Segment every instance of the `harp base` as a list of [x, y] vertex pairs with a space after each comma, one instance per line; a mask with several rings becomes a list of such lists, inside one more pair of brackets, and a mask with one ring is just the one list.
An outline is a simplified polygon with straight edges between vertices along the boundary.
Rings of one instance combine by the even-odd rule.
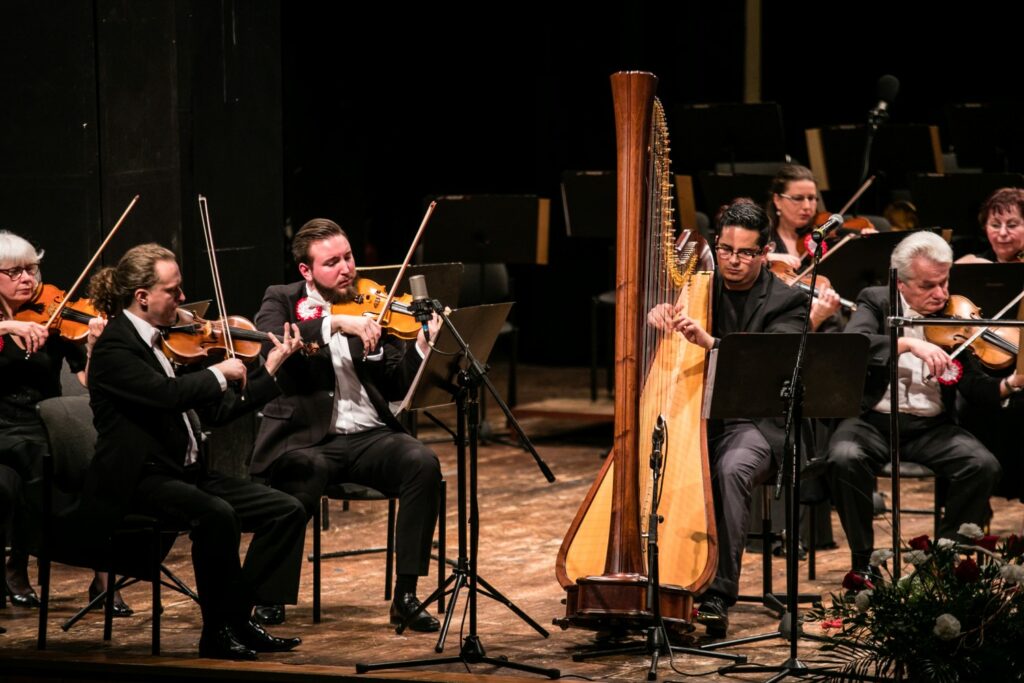
[[[564, 630], [573, 627], [618, 633], [635, 633], [645, 631], [652, 623], [654, 612], [647, 607], [648, 580], [646, 576], [632, 574], [585, 577], [578, 580], [576, 584], [567, 588], [565, 617], [553, 621]], [[695, 629], [692, 622], [693, 594], [677, 586], [663, 585], [659, 589], [661, 615], [668, 630], [680, 635], [689, 633]]]

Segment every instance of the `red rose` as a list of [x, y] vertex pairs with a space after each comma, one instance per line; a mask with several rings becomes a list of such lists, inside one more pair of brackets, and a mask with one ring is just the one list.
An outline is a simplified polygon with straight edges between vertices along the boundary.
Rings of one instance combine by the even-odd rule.
[[975, 544], [991, 552], [995, 551], [999, 540], [998, 536], [985, 534], [982, 538], [975, 541]]
[[1011, 557], [1016, 557], [1024, 555], [1024, 539], [1022, 539], [1015, 534], [1012, 534], [1006, 538], [1006, 552]]
[[928, 535], [922, 535], [909, 540], [909, 546], [913, 549], [927, 552], [931, 550], [932, 544]]
[[843, 577], [842, 586], [845, 590], [858, 591], [866, 588], [873, 589], [874, 585], [861, 573], [851, 570]]
[[821, 627], [823, 630], [838, 629], [842, 629], [843, 625], [843, 620], [839, 618], [828, 620], [823, 620], [821, 623]]
[[954, 574], [961, 583], [972, 583], [978, 580], [980, 576], [980, 569], [974, 560], [970, 558], [965, 558], [955, 567]]

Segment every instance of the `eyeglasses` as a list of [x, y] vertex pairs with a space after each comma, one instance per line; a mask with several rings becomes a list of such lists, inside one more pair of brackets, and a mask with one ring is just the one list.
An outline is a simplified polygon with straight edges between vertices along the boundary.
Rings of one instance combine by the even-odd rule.
[[0, 269], [0, 273], [5, 274], [10, 280], [17, 280], [26, 272], [33, 278], [39, 273], [39, 264], [31, 264], [26, 266], [18, 266], [7, 269]]
[[776, 193], [780, 196], [797, 204], [800, 204], [806, 201], [816, 205], [818, 199], [816, 195], [790, 195], [783, 193]]
[[715, 249], [722, 260], [730, 260], [735, 254], [741, 262], [746, 262], [762, 254], [762, 249], [734, 249], [727, 245], [716, 245]]

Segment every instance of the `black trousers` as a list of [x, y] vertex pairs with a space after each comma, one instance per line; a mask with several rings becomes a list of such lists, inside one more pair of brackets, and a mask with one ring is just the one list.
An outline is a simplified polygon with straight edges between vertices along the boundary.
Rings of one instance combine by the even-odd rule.
[[441, 474], [439, 462], [433, 451], [408, 434], [382, 427], [357, 434], [331, 435], [314, 447], [289, 452], [280, 456], [270, 469], [268, 483], [275, 488], [295, 496], [305, 506], [307, 517], [312, 515], [327, 485], [342, 483], [355, 483], [369, 486], [399, 500], [396, 534], [397, 574], [426, 575], [429, 567], [431, 546], [438, 512]]
[[[997, 460], [975, 437], [943, 416], [928, 418], [900, 415], [900, 452], [902, 460], [922, 464], [950, 482], [944, 515], [939, 530], [939, 536], [954, 539], [960, 524], [968, 522], [984, 525], [988, 512], [988, 500], [1000, 477], [1001, 469]], [[850, 545], [853, 569], [863, 569], [874, 547], [873, 512], [872, 496], [876, 475], [889, 460], [889, 415], [870, 411], [860, 417], [845, 419], [839, 426], [830, 441], [828, 455], [828, 476], [832, 497]]]
[[[306, 523], [305, 510], [295, 498], [261, 484], [196, 467], [187, 469], [185, 476], [171, 474], [151, 466], [141, 477], [133, 501], [133, 511], [188, 526], [192, 543], [192, 559], [205, 629], [213, 628], [247, 619], [254, 604], [296, 603]], [[238, 558], [241, 532], [254, 533], [243, 565]]]

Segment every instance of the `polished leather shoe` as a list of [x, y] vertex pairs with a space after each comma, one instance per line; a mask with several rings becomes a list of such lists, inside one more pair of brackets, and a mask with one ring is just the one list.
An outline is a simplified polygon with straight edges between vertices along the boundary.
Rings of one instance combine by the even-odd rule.
[[697, 613], [697, 622], [706, 626], [708, 636], [715, 638], [724, 638], [727, 634], [729, 621], [728, 614], [728, 608], [723, 599], [717, 595], [707, 595], [703, 599]]
[[[406, 593], [395, 597], [390, 609], [390, 623], [394, 625], [407, 624], [407, 628], [420, 632], [431, 632], [438, 631], [440, 627], [439, 621], [425, 611], [419, 611], [422, 604], [413, 593]], [[417, 615], [409, 622], [408, 618], [414, 614]]]
[[265, 605], [255, 607], [253, 613], [253, 618], [257, 623], [265, 625], [277, 625], [285, 622], [285, 609], [284, 605]]
[[[112, 615], [114, 617], [129, 617], [134, 614], [134, 610], [127, 605], [122, 598], [119, 591], [115, 591], [114, 596]], [[90, 602], [96, 599], [103, 591], [102, 587], [94, 581], [89, 585], [88, 593]], [[99, 607], [103, 608], [103, 602]]]
[[7, 591], [12, 605], [20, 607], [31, 608], [38, 608], [40, 605], [40, 601], [37, 595], [33, 589], [29, 587], [27, 592], [18, 593], [13, 590], [8, 581], [7, 586]]
[[257, 653], [239, 641], [234, 630], [228, 626], [222, 626], [208, 632], [205, 628], [199, 642], [199, 657], [245, 661], [257, 660]]
[[257, 652], [288, 652], [302, 643], [302, 639], [297, 637], [289, 638], [282, 638], [271, 635], [260, 625], [252, 620], [231, 627], [239, 642]]

